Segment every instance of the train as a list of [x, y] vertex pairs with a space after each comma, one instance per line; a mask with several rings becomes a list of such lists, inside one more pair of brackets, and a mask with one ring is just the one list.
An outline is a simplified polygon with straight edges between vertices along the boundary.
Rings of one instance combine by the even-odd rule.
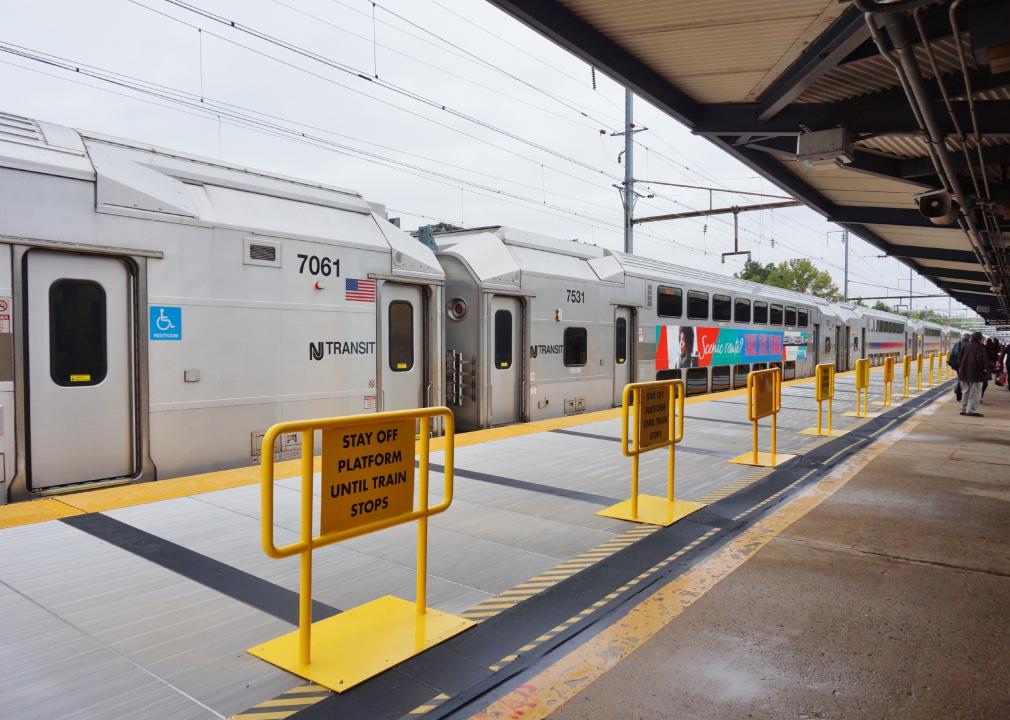
[[[384, 207], [354, 191], [0, 112], [0, 502], [258, 464], [264, 431], [278, 421], [446, 404], [463, 431], [613, 408], [627, 382], [682, 377], [690, 395], [742, 387], [750, 370], [779, 365], [786, 379], [810, 376], [816, 363], [829, 362], [846, 371], [862, 356], [882, 364], [884, 357], [949, 349], [953, 331], [947, 327], [628, 254], [503, 226], [434, 233], [422, 241], [390, 222]], [[272, 451], [277, 461], [300, 456], [300, 438], [283, 434]]]

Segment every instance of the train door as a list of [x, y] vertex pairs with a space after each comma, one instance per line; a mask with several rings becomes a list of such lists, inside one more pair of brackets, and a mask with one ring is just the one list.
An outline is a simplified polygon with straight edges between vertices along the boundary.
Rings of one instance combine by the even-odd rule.
[[845, 360], [847, 349], [847, 330], [845, 325], [840, 325], [836, 327], [835, 348], [836, 348], [835, 359], [835, 364], [836, 372], [842, 372], [846, 369], [845, 364]]
[[378, 314], [379, 328], [378, 336], [382, 339], [379, 375], [382, 403], [381, 410], [409, 409], [425, 406], [426, 365], [424, 352], [425, 318], [422, 286], [387, 282], [381, 285], [381, 306]]
[[633, 381], [632, 371], [633, 365], [630, 350], [630, 341], [632, 334], [632, 312], [630, 307], [617, 307], [615, 313], [615, 342], [613, 406], [621, 406], [624, 387]]
[[490, 398], [489, 425], [500, 425], [521, 421], [520, 391], [523, 374], [522, 360], [521, 309], [520, 299], [514, 297], [493, 295], [489, 305], [489, 351], [487, 355], [490, 367], [486, 370], [489, 380]]
[[821, 336], [820, 324], [815, 323], [813, 327], [813, 346], [814, 350], [813, 355], [813, 362], [815, 367], [820, 362], [821, 352], [820, 340]]
[[866, 329], [864, 326], [861, 330], [861, 334], [860, 351], [859, 355], [862, 359], [868, 357], [868, 352], [866, 344]]
[[116, 258], [37, 250], [25, 254], [26, 356], [24, 364], [27, 384], [26, 442], [29, 487], [34, 490], [98, 480], [128, 477], [137, 472], [134, 361], [136, 346], [133, 312], [134, 281], [126, 263]]

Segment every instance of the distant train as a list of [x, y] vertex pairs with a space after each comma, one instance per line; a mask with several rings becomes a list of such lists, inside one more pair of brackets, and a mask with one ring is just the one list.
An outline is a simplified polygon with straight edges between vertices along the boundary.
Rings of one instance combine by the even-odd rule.
[[[384, 210], [354, 192], [0, 113], [0, 501], [167, 477], [258, 462], [262, 432], [277, 421], [447, 403], [463, 430], [613, 407], [627, 381], [682, 376], [691, 394], [742, 387], [750, 370], [779, 364], [786, 378], [809, 376], [818, 361], [849, 369], [860, 356], [874, 359], [949, 348], [951, 331], [940, 326], [598, 248], [498, 226], [436, 235], [433, 250], [387, 221]], [[300, 455], [298, 436], [283, 436], [274, 453], [279, 460]]]

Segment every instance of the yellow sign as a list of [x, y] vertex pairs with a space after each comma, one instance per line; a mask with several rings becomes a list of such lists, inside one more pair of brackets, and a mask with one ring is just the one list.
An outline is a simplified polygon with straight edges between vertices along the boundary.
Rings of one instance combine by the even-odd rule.
[[833, 379], [834, 369], [832, 365], [828, 364], [818, 364], [816, 367], [816, 401], [819, 402], [833, 398], [834, 386]]
[[413, 509], [414, 487], [414, 419], [407, 418], [324, 430], [322, 458], [322, 494], [320, 514], [320, 529], [323, 535], [410, 513]]
[[91, 374], [70, 374], [70, 382], [91, 382]]
[[868, 359], [860, 359], [856, 361], [856, 389], [859, 390], [869, 388], [870, 382], [870, 363]]
[[660, 386], [644, 387], [638, 393], [640, 404], [638, 415], [638, 429], [639, 449], [643, 451], [666, 445], [671, 442], [670, 424], [671, 420], [671, 385], [661, 385]]
[[886, 357], [884, 363], [884, 383], [892, 383], [894, 379], [895, 358], [891, 357]]
[[751, 374], [754, 380], [752, 389], [753, 399], [753, 410], [752, 421], [772, 415], [777, 412], [777, 403], [776, 390], [778, 375], [774, 373], [765, 371]]

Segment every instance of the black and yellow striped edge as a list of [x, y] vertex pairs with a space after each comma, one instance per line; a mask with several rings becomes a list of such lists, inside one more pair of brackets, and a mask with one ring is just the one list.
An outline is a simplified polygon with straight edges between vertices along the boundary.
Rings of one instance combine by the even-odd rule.
[[284, 720], [328, 697], [332, 693], [326, 688], [314, 683], [308, 683], [296, 687], [274, 698], [262, 702], [238, 714], [232, 716], [230, 720]]
[[494, 616], [550, 588], [564, 580], [625, 548], [657, 530], [656, 526], [640, 526], [627, 531], [598, 546], [584, 552], [496, 596], [487, 599], [466, 611], [460, 613], [461, 617], [479, 622]]

